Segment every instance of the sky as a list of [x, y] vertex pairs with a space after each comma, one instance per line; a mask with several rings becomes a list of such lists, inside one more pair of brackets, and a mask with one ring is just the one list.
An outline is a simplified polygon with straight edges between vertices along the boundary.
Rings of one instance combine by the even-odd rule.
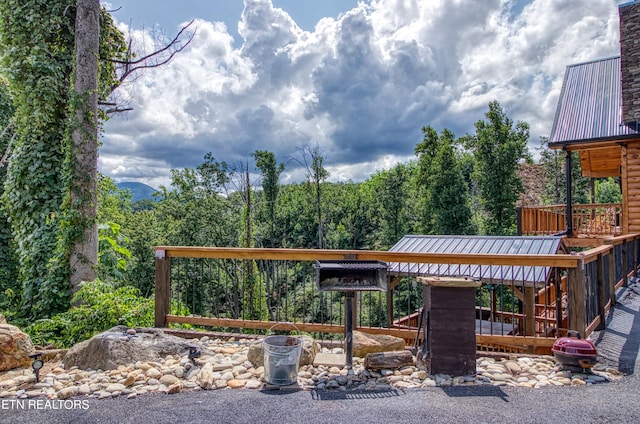
[[107, 5], [118, 25], [139, 52], [148, 51], [161, 35], [171, 39], [186, 22], [194, 19], [195, 37], [169, 64], [137, 74], [114, 94], [133, 110], [112, 117], [104, 126], [99, 160], [101, 172], [119, 181], [139, 181], [155, 187], [171, 185], [171, 169], [196, 168], [210, 151], [215, 159], [234, 166], [246, 163], [255, 172], [251, 154], [257, 150], [271, 151], [286, 167], [279, 180], [283, 184], [305, 180], [305, 170], [299, 165], [305, 147], [320, 147], [331, 182], [363, 181], [375, 172], [415, 158], [414, 148], [422, 139], [421, 127], [429, 125], [439, 131], [447, 127], [458, 136], [474, 133], [474, 123], [484, 118], [489, 102], [497, 100], [514, 122], [523, 121], [530, 125], [530, 147], [533, 152], [550, 132], [565, 70], [567, 65], [619, 55], [618, 6], [626, 0], [187, 0], [111, 0]]

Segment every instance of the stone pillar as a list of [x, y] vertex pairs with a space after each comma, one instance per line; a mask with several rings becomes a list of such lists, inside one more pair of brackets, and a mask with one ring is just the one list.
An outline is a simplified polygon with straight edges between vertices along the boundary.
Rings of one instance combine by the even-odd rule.
[[640, 118], [640, 9], [640, 2], [632, 2], [619, 6], [620, 32], [621, 72], [622, 90], [622, 120], [624, 124], [636, 126]]

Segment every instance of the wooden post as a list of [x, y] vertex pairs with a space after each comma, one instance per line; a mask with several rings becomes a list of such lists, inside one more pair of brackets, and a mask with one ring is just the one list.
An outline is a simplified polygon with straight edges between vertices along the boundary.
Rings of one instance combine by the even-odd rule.
[[353, 291], [349, 292], [344, 292], [345, 298], [345, 345], [346, 343], [345, 352], [345, 366], [352, 367], [353, 363], [353, 332], [355, 319], [354, 308], [355, 293]]
[[516, 221], [517, 229], [517, 235], [522, 237], [523, 233], [523, 208], [521, 207], [517, 207], [516, 210], [516, 217], [517, 223]]
[[621, 245], [622, 264], [623, 274], [623, 287], [627, 287], [628, 285], [628, 275], [629, 271], [628, 256], [628, 245], [627, 241], [624, 241]]
[[567, 287], [568, 297], [568, 307], [569, 311], [568, 322], [568, 329], [578, 331], [583, 339], [586, 337], [586, 310], [585, 287], [584, 261], [581, 261], [578, 268], [568, 268], [568, 275]]
[[600, 318], [600, 322], [596, 330], [601, 330], [605, 329], [606, 307], [606, 295], [608, 288], [608, 282], [605, 281], [604, 272], [604, 263], [605, 259], [604, 254], [599, 254], [597, 262], [597, 286], [598, 314]]
[[609, 279], [608, 284], [609, 296], [611, 303], [612, 308], [616, 303], [616, 291], [615, 268], [615, 258], [613, 245], [610, 250], [608, 255], [609, 271]]
[[526, 336], [535, 336], [535, 291], [534, 287], [524, 287], [524, 314], [525, 324], [524, 322]]
[[155, 261], [156, 274], [155, 275], [155, 327], [161, 328], [166, 327], [166, 317], [170, 312], [170, 285], [171, 263], [171, 258], [167, 256], [165, 250], [156, 250]]

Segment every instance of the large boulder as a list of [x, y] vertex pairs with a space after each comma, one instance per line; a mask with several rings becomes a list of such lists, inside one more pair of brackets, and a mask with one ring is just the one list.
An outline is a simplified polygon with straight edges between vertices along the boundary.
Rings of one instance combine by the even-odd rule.
[[[316, 354], [320, 352], [321, 346], [312, 338], [308, 336], [299, 336], [302, 340], [302, 350], [299, 365], [309, 365], [313, 364]], [[247, 358], [256, 368], [264, 366], [264, 356], [263, 341], [261, 340], [252, 344], [249, 348]]]
[[355, 330], [353, 333], [353, 356], [364, 358], [367, 354], [371, 353], [395, 351], [400, 351], [405, 349], [405, 343], [403, 339], [394, 336], [382, 334], [371, 334], [365, 333]]
[[196, 347], [204, 354], [214, 355], [198, 342], [193, 342], [174, 336], [166, 334], [161, 329], [143, 328], [137, 328], [133, 331], [123, 326], [117, 326], [90, 339], [77, 344], [70, 349], [64, 357], [62, 361], [67, 369], [76, 365], [79, 369], [108, 370], [116, 369], [119, 365], [126, 365], [140, 361], [153, 361], [171, 355], [187, 355], [190, 347]]
[[7, 324], [5, 320], [0, 326], [0, 371], [4, 371], [20, 367], [27, 367], [32, 363], [32, 359], [28, 356], [36, 352], [29, 336], [13, 325]]

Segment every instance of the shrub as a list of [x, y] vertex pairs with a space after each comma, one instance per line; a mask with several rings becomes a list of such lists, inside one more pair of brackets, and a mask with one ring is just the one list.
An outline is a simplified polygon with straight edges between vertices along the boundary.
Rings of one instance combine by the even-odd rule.
[[60, 348], [70, 347], [79, 342], [87, 339], [96, 334], [118, 325], [125, 325], [130, 327], [143, 326], [152, 326], [154, 318], [154, 299], [140, 296], [139, 290], [131, 286], [124, 286], [116, 288], [112, 283], [97, 280], [83, 283], [81, 287], [75, 294], [72, 301], [74, 305], [68, 311], [56, 315], [49, 319], [39, 319], [25, 329], [35, 344], [44, 345], [53, 344]]

